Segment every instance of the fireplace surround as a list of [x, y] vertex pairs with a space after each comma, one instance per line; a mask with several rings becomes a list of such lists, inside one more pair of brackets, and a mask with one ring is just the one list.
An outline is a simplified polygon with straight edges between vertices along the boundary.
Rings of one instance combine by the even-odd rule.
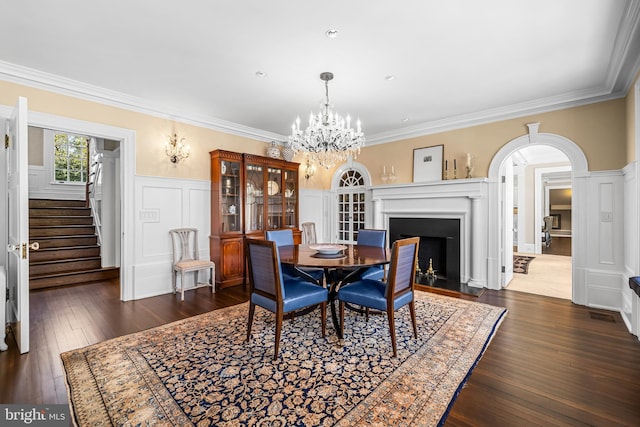
[[[487, 268], [496, 262], [488, 258], [487, 217], [487, 181], [483, 178], [477, 179], [450, 180], [422, 183], [388, 185], [373, 187], [371, 193], [373, 209], [373, 228], [389, 229], [389, 243], [396, 239], [395, 222], [401, 220], [421, 221], [426, 219], [445, 220], [436, 222], [436, 226], [427, 226], [435, 230], [441, 230], [457, 223], [451, 234], [435, 235], [419, 230], [422, 236], [447, 240], [439, 243], [444, 246], [445, 266], [447, 281], [455, 281], [457, 287], [462, 285], [473, 288], [484, 288], [487, 284]], [[420, 263], [420, 270], [428, 266], [428, 259]], [[447, 263], [456, 262], [460, 267], [446, 267]], [[432, 245], [434, 241], [424, 240], [424, 245]], [[449, 242], [453, 237], [458, 241], [457, 245]], [[400, 234], [416, 234], [411, 231], [404, 231]], [[390, 227], [394, 221], [393, 231]], [[457, 255], [451, 255], [454, 250]]]

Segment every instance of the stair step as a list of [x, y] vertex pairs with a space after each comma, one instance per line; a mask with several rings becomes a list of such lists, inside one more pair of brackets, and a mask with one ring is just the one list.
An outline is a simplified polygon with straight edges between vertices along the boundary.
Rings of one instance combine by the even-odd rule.
[[30, 264], [35, 263], [49, 261], [57, 261], [84, 258], [100, 257], [100, 246], [96, 245], [92, 246], [80, 246], [49, 248], [41, 248], [38, 250], [29, 252], [29, 260]]
[[42, 199], [29, 199], [29, 208], [50, 207], [85, 207], [87, 203], [83, 200], [76, 200]]
[[93, 235], [60, 236], [42, 237], [39, 238], [30, 236], [30, 243], [36, 241], [40, 244], [40, 249], [58, 248], [78, 246], [84, 246], [97, 245], [97, 237], [94, 233]]
[[91, 216], [91, 209], [86, 207], [45, 207], [41, 208], [29, 208], [29, 217], [52, 216]]
[[40, 237], [59, 236], [88, 235], [95, 234], [95, 226], [79, 225], [77, 226], [37, 226], [29, 227], [29, 233], [30, 239], [36, 239]]
[[68, 225], [93, 225], [93, 216], [50, 216], [44, 217], [34, 216], [36, 217], [31, 216], [29, 220], [29, 226], [45, 226]]
[[81, 258], [58, 261], [47, 261], [30, 263], [29, 268], [29, 275], [35, 277], [50, 274], [72, 272], [86, 270], [101, 269], [101, 257], [90, 257], [88, 258]]
[[119, 267], [110, 267], [77, 272], [71, 272], [54, 274], [37, 276], [38, 277], [30, 277], [30, 290], [47, 288], [59, 286], [70, 285], [106, 280], [117, 279], [119, 276]]

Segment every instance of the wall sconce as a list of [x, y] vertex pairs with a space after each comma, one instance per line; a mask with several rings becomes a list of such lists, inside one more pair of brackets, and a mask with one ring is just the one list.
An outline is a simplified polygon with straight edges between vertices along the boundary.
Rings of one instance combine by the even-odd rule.
[[185, 142], [185, 138], [178, 139], [177, 134], [173, 133], [175, 134], [169, 136], [169, 140], [166, 144], [165, 149], [167, 155], [172, 163], [176, 163], [189, 157], [190, 153], [189, 147]]
[[304, 176], [305, 180], [309, 180], [315, 173], [316, 171], [316, 166], [313, 164], [311, 162], [308, 158], [306, 162], [303, 172], [304, 172]]

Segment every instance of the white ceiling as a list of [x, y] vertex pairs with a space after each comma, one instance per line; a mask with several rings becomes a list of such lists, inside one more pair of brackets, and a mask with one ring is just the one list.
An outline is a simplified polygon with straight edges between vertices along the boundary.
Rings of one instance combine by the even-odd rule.
[[[319, 73], [330, 70], [336, 77], [330, 84], [330, 99], [339, 113], [360, 118], [369, 144], [398, 139], [625, 95], [637, 70], [640, 57], [639, 0], [403, 0], [394, 2], [363, 0], [308, 2], [297, 0], [182, 0], [120, 0], [98, 2], [82, 0], [0, 0], [3, 22], [0, 28], [0, 78], [84, 96], [121, 106], [265, 140], [284, 140], [295, 117], [300, 115], [304, 122], [310, 111], [317, 111], [325, 93]], [[337, 39], [324, 36], [327, 29], [339, 30]]]
[[513, 163], [517, 165], [533, 165], [540, 164], [563, 163], [570, 165], [570, 160], [562, 151], [556, 148], [545, 145], [530, 145], [522, 148], [513, 154]]

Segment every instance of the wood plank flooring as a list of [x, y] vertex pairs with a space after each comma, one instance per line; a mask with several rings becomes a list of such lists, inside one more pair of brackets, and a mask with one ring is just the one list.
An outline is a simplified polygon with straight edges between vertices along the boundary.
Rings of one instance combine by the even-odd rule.
[[[489, 347], [457, 399], [446, 422], [446, 426], [517, 426], [534, 425], [557, 426], [564, 425], [629, 426], [640, 425], [640, 342], [627, 332], [619, 314], [574, 305], [569, 301], [506, 290], [496, 291], [487, 290], [480, 297], [460, 296], [464, 298], [508, 308], [509, 312]], [[31, 319], [32, 351], [20, 356], [11, 337], [7, 337], [10, 350], [0, 353], [0, 403], [67, 403], [63, 369], [59, 356], [61, 352], [246, 301], [249, 295], [242, 287], [227, 288], [212, 295], [206, 288], [187, 292], [183, 303], [172, 294], [128, 302], [120, 302], [118, 282], [112, 281], [31, 292]]]

